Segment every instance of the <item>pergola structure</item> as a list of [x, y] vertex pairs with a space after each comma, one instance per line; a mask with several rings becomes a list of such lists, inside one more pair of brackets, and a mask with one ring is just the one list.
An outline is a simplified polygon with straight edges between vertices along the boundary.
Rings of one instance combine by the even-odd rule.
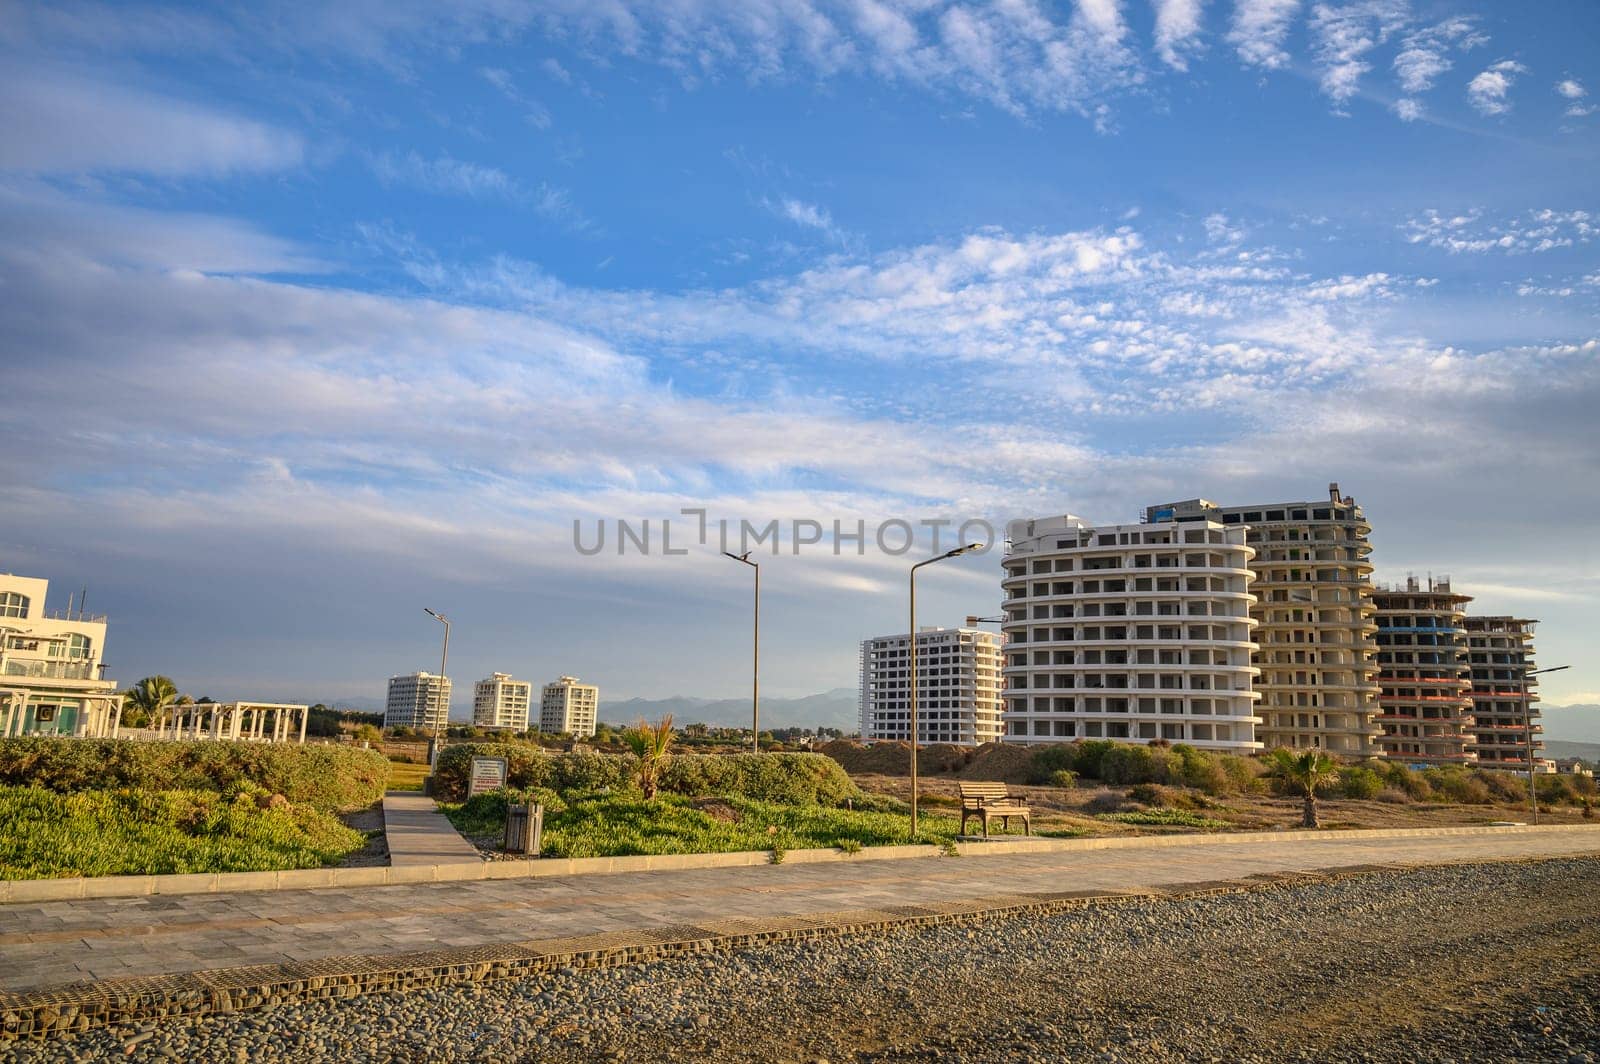
[[236, 701], [225, 703], [193, 703], [166, 707], [157, 723], [157, 738], [226, 740], [233, 741], [304, 742], [309, 709], [306, 705]]

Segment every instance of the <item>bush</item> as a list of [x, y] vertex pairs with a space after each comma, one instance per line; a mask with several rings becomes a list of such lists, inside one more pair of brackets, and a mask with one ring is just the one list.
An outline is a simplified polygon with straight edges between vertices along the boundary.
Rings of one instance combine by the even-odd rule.
[[311, 745], [200, 741], [150, 741], [28, 737], [0, 740], [0, 785], [37, 787], [60, 794], [127, 788], [152, 791], [183, 790], [226, 791], [248, 782], [284, 796], [291, 802], [326, 810], [349, 811], [365, 808], [382, 799], [389, 772], [388, 761], [380, 752], [341, 745]]
[[[781, 803], [842, 806], [848, 798], [859, 806], [864, 797], [837, 761], [819, 754], [766, 753], [722, 755], [674, 755], [662, 769], [659, 781], [662, 791], [693, 796], [738, 796]], [[472, 756], [500, 756], [508, 760], [507, 785], [512, 788], [544, 787], [563, 795], [573, 792], [634, 791], [635, 757], [582, 751], [550, 755], [532, 747], [483, 744], [458, 744], [442, 750], [435, 771], [435, 794], [443, 801], [464, 800]]]
[[1100, 779], [1107, 784], [1132, 784], [1164, 782], [1167, 778], [1167, 762], [1171, 754], [1165, 750], [1153, 749], [1147, 745], [1117, 744], [1103, 754], [1100, 763]]
[[1040, 746], [1031, 753], [1028, 782], [1041, 785], [1049, 782], [1054, 773], [1063, 771], [1079, 773], [1078, 751], [1080, 744]]
[[1424, 771], [1423, 776], [1436, 798], [1443, 801], [1467, 804], [1487, 804], [1492, 800], [1489, 786], [1460, 767], [1432, 768]]
[[547, 819], [568, 809], [566, 801], [554, 791], [547, 788], [534, 787], [526, 789], [504, 788], [479, 794], [467, 800], [452, 818], [457, 827], [466, 834], [479, 836], [498, 835], [504, 831], [509, 806], [513, 804], [544, 805]]
[[1051, 772], [1048, 778], [1049, 785], [1063, 789], [1074, 789], [1077, 784], [1077, 774], [1070, 769], [1059, 769]]
[[1232, 789], [1230, 778], [1215, 755], [1186, 744], [1179, 743], [1171, 747], [1167, 762], [1168, 782], [1194, 788], [1210, 795], [1221, 795]]
[[1474, 771], [1474, 776], [1485, 785], [1494, 801], [1505, 803], [1517, 803], [1526, 801], [1527, 795], [1526, 779], [1512, 772], [1480, 769]]
[[280, 870], [315, 867], [333, 863], [363, 846], [366, 838], [325, 811], [306, 805], [295, 805], [263, 788], [244, 784], [221, 793], [203, 790], [81, 790], [67, 794], [36, 787], [0, 787], [0, 878], [17, 879], [86, 876]]
[[1224, 753], [1218, 757], [1218, 764], [1228, 781], [1227, 786], [1229, 792], [1244, 793], [1258, 793], [1265, 789], [1262, 779], [1265, 769], [1257, 759]]
[[1067, 749], [1071, 750], [1073, 755], [1073, 763], [1067, 766], [1078, 772], [1081, 777], [1104, 780], [1103, 769], [1104, 758], [1112, 751], [1118, 748], [1118, 744], [1108, 740], [1088, 740], [1072, 744]]
[[1101, 819], [1134, 825], [1185, 827], [1210, 830], [1222, 829], [1230, 826], [1227, 822], [1205, 817], [1189, 810], [1177, 809], [1150, 809], [1138, 811], [1102, 814]]
[[1163, 788], [1151, 783], [1143, 783], [1130, 788], [1128, 792], [1128, 799], [1142, 804], [1154, 806], [1163, 806], [1167, 804], [1167, 797]]
[[1411, 796], [1404, 790], [1399, 788], [1386, 786], [1377, 794], [1377, 800], [1383, 802], [1391, 804], [1409, 804], [1412, 800]]
[[1540, 802], [1550, 806], [1564, 803], [1579, 804], [1579, 796], [1572, 783], [1572, 776], [1553, 774], [1536, 777], [1536, 789]]
[[1377, 772], [1367, 766], [1354, 766], [1344, 770], [1340, 775], [1339, 788], [1343, 798], [1368, 800], [1376, 798], [1384, 788], [1384, 781]]

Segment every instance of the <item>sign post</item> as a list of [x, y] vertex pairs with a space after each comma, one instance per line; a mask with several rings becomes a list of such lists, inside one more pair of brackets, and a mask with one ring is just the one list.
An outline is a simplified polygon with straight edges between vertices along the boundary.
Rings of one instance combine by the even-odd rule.
[[468, 797], [502, 788], [506, 785], [508, 765], [506, 758], [486, 757], [472, 757], [470, 764]]

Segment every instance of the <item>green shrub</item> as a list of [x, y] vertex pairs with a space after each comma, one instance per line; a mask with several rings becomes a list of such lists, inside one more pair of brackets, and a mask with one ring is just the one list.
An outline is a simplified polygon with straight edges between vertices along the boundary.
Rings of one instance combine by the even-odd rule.
[[1064, 767], [1070, 767], [1082, 777], [1101, 780], [1106, 779], [1102, 771], [1104, 758], [1112, 751], [1118, 748], [1118, 744], [1109, 740], [1088, 740], [1072, 744], [1067, 748], [1073, 752], [1073, 764]]
[[1074, 789], [1077, 784], [1077, 774], [1069, 769], [1057, 769], [1050, 773], [1048, 779], [1049, 785], [1063, 789]]
[[1139, 811], [1101, 814], [1099, 819], [1141, 826], [1170, 826], [1214, 830], [1230, 827], [1226, 822], [1202, 816], [1192, 811], [1180, 809], [1148, 809]]
[[1572, 782], [1572, 777], [1558, 774], [1536, 776], [1536, 789], [1540, 802], [1549, 805], [1568, 803], [1579, 804], [1579, 796]]
[[1221, 795], [1232, 789], [1228, 775], [1215, 755], [1180, 742], [1170, 747], [1167, 762], [1168, 783], [1190, 787], [1211, 795]]
[[1488, 790], [1493, 801], [1505, 803], [1526, 802], [1527, 794], [1526, 776], [1519, 776], [1513, 772], [1496, 770], [1476, 769], [1473, 774]]
[[1460, 767], [1440, 768], [1436, 767], [1425, 770], [1422, 775], [1435, 797], [1439, 800], [1464, 804], [1487, 804], [1492, 800], [1488, 785]]
[[1344, 798], [1368, 800], [1376, 798], [1384, 788], [1384, 781], [1377, 772], [1367, 766], [1354, 766], [1344, 770], [1340, 775], [1339, 788]]
[[1260, 793], [1265, 786], [1262, 780], [1265, 771], [1261, 762], [1253, 758], [1230, 754], [1224, 754], [1217, 757], [1218, 764], [1227, 779], [1227, 788], [1229, 793]]
[[0, 785], [38, 787], [61, 794], [123, 788], [150, 790], [227, 790], [248, 782], [282, 795], [295, 805], [308, 804], [324, 810], [350, 811], [367, 807], [383, 797], [390, 763], [380, 752], [343, 745], [311, 745], [199, 741], [151, 741], [29, 737], [0, 740]]
[[1146, 745], [1116, 744], [1102, 755], [1099, 776], [1107, 784], [1134, 784], [1164, 782], [1167, 778], [1167, 761], [1171, 755], [1168, 750], [1154, 749]]
[[[795, 804], [843, 805], [848, 798], [859, 803], [865, 797], [838, 763], [824, 755], [791, 753], [672, 756], [662, 769], [659, 782], [663, 792], [696, 796], [737, 796]], [[441, 752], [435, 771], [435, 794], [443, 801], [459, 802], [465, 798], [472, 756], [498, 756], [507, 758], [507, 786], [514, 788], [544, 787], [564, 795], [572, 792], [635, 791], [634, 756], [601, 754], [590, 751], [548, 754], [532, 747], [472, 743], [450, 746]]]
[[1033, 750], [1031, 756], [1028, 782], [1038, 785], [1047, 784], [1054, 773], [1063, 771], [1078, 772], [1078, 749], [1082, 744], [1059, 744], [1039, 747]]
[[327, 812], [306, 804], [291, 804], [280, 794], [246, 783], [221, 792], [204, 790], [81, 790], [65, 794], [37, 787], [0, 787], [0, 879], [20, 879], [86, 876], [280, 870], [315, 867], [333, 863], [364, 846], [366, 837]]
[[1417, 772], [1400, 763], [1385, 761], [1373, 761], [1368, 764], [1382, 776], [1386, 786], [1401, 790], [1412, 800], [1423, 801], [1432, 798], [1433, 794], [1432, 788], [1423, 773]]
[[1141, 783], [1129, 789], [1128, 798], [1133, 801], [1152, 806], [1162, 806], [1167, 804], [1164, 789], [1152, 783]]

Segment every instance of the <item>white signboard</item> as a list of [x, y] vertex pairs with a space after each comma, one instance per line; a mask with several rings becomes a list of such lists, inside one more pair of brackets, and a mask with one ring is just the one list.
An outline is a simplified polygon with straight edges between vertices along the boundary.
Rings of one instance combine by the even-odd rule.
[[507, 760], [503, 758], [485, 757], [472, 757], [470, 767], [468, 797], [505, 787], [507, 772]]

